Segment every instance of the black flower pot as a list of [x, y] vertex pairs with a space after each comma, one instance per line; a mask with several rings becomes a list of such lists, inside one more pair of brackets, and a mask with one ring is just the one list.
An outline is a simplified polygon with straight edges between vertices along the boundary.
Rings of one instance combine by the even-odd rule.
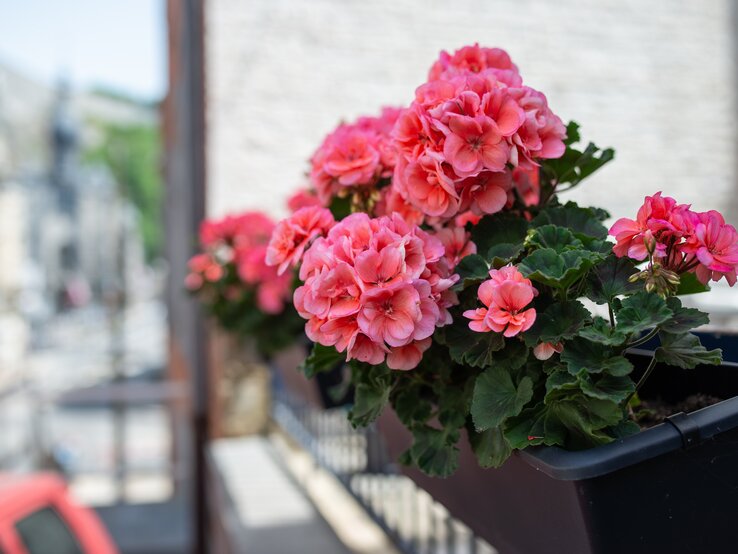
[[[499, 470], [480, 470], [468, 445], [463, 444], [458, 472], [447, 480], [430, 478], [413, 469], [406, 472], [477, 534], [490, 542], [502, 554], [580, 554], [738, 553], [738, 364], [726, 362], [722, 367], [708, 366], [687, 370], [659, 366], [642, 392], [643, 399], [660, 394], [666, 401], [677, 401], [696, 391], [728, 399], [691, 413], [673, 415], [665, 422], [615, 443], [583, 451], [567, 451], [554, 447], [531, 448], [515, 454]], [[398, 440], [406, 441], [391, 414], [380, 423], [393, 455], [403, 449]], [[736, 360], [736, 337], [701, 337], [707, 348], [723, 347], [726, 359]]]

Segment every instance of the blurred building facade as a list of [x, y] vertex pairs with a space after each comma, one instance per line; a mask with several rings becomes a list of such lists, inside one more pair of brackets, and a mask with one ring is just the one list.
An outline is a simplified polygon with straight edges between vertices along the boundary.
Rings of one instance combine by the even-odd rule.
[[616, 161], [570, 196], [585, 203], [607, 206], [615, 218], [633, 214], [645, 195], [660, 190], [700, 209], [728, 209], [736, 222], [738, 213], [732, 204], [736, 189], [736, 148], [735, 3], [730, 0], [674, 1], [603, 0], [598, 2], [529, 0], [461, 1], [451, 4], [437, 0], [346, 2], [339, 0], [256, 0], [247, 4], [234, 0], [206, 0], [206, 27], [214, 31], [206, 33], [208, 204], [213, 215], [244, 207], [264, 207], [281, 214], [285, 196], [303, 182], [309, 156], [338, 121], [377, 112], [382, 105], [407, 105], [441, 49], [451, 50], [476, 42], [508, 50], [528, 85], [545, 92], [554, 111], [565, 120], [575, 119], [581, 124], [584, 139], [617, 149]]

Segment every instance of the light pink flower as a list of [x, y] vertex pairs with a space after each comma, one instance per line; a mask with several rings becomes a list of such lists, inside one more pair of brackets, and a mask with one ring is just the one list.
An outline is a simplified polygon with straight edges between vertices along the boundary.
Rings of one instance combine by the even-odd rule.
[[537, 292], [528, 279], [524, 278], [514, 266], [508, 266], [498, 270], [490, 270], [490, 279], [483, 282], [479, 287], [478, 296], [486, 308], [465, 311], [463, 315], [471, 320], [468, 326], [473, 330], [479, 332], [487, 332], [492, 331], [502, 333], [506, 337], [511, 337], [527, 330], [532, 326], [536, 318], [536, 312], [534, 308], [525, 308], [531, 303]]
[[544, 342], [539, 344], [533, 349], [533, 353], [536, 359], [544, 361], [552, 357], [554, 353], [561, 353], [563, 350], [563, 344], [559, 342], [558, 343]]

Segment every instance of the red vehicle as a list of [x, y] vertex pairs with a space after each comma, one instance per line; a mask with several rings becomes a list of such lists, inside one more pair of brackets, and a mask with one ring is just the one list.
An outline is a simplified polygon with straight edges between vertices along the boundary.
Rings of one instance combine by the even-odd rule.
[[25, 475], [0, 474], [0, 554], [117, 554], [117, 550], [108, 533], [94, 512], [77, 504], [70, 498], [63, 480], [52, 473], [37, 473]]

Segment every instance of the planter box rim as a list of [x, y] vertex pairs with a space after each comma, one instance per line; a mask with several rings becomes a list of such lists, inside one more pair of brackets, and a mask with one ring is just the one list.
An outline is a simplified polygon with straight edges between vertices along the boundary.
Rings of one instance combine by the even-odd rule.
[[580, 451], [568, 451], [558, 447], [532, 447], [516, 452], [526, 463], [554, 479], [567, 481], [587, 479], [601, 476], [676, 450], [695, 446], [719, 433], [738, 427], [738, 396], [687, 414], [680, 413], [670, 416], [667, 421], [639, 433], [602, 446]]

